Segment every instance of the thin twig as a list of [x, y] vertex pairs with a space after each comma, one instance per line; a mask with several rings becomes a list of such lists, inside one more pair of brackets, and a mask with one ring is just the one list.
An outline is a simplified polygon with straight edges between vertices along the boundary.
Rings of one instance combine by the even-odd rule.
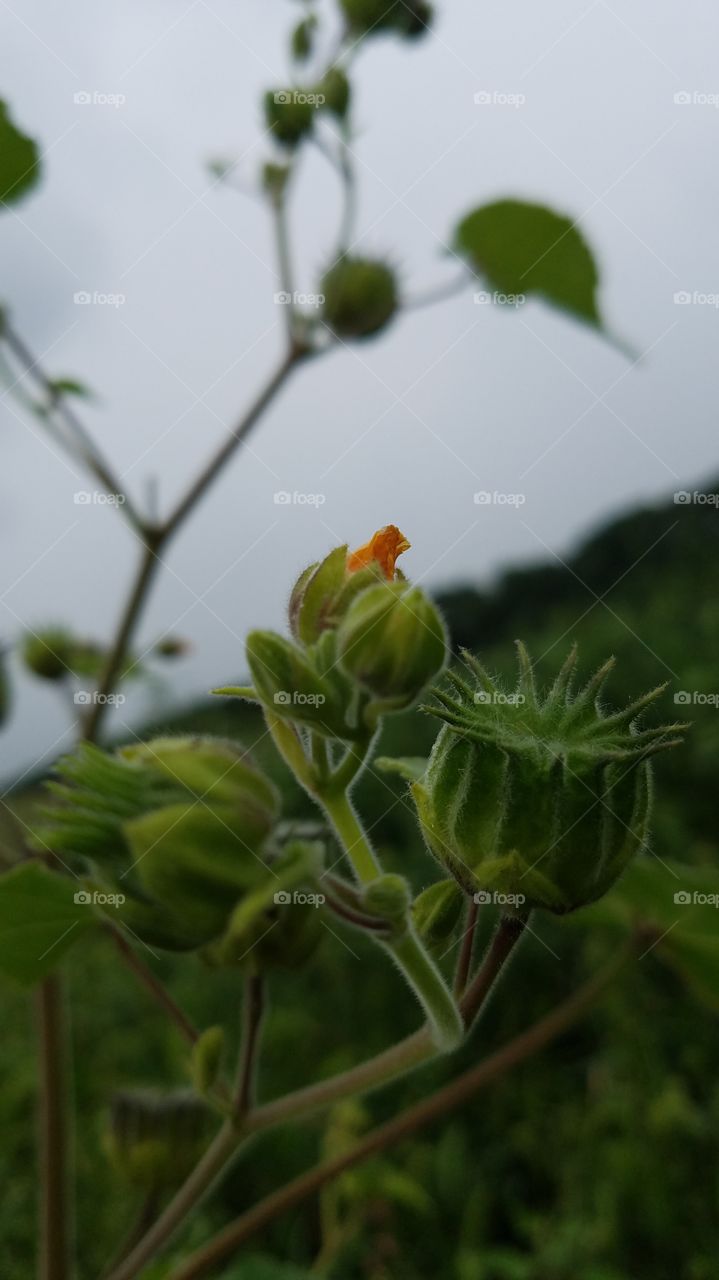
[[348, 1169], [396, 1144], [465, 1103], [479, 1091], [546, 1046], [582, 1016], [602, 992], [628, 958], [629, 951], [614, 957], [608, 966], [552, 1011], [488, 1058], [418, 1104], [407, 1109], [390, 1121], [374, 1130], [348, 1150], [301, 1175], [264, 1199], [229, 1225], [170, 1274], [169, 1280], [199, 1280], [236, 1252], [245, 1241], [280, 1215], [299, 1204]]
[[513, 950], [524, 933], [527, 921], [523, 919], [505, 916], [501, 918], [480, 969], [465, 992], [460, 1002], [460, 1009], [466, 1026], [471, 1026], [482, 1008], [496, 980]]
[[461, 946], [456, 968], [454, 980], [454, 994], [456, 999], [462, 996], [466, 987], [471, 967], [476, 929], [479, 914], [478, 905], [474, 899], [470, 899], [467, 905], [465, 921], [465, 930], [461, 942]]
[[108, 931], [112, 937], [125, 963], [133, 972], [157, 1004], [163, 1008], [188, 1044], [192, 1047], [197, 1042], [200, 1033], [163, 984], [143, 961], [121, 932], [113, 926], [109, 926]]
[[118, 507], [136, 529], [140, 529], [143, 522], [127, 494], [121, 489], [119, 480], [73, 408], [67, 403], [67, 396], [58, 391], [33, 354], [7, 320], [3, 319], [0, 335], [25, 372], [36, 384], [47, 398], [49, 409], [56, 412], [62, 419], [70, 436], [74, 441], [83, 462], [94, 474], [109, 494], [122, 494], [125, 500]]

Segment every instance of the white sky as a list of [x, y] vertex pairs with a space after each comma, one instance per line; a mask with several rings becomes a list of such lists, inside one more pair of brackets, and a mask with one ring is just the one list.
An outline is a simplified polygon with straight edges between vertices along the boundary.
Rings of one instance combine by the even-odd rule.
[[[445, 253], [455, 221], [476, 204], [509, 195], [545, 202], [575, 217], [601, 262], [603, 309], [610, 327], [645, 355], [636, 367], [596, 336], [535, 301], [516, 312], [473, 304], [472, 292], [401, 318], [381, 340], [346, 348], [301, 371], [172, 548], [139, 634], [140, 649], [168, 629], [193, 641], [192, 657], [171, 668], [167, 697], [185, 697], [243, 673], [242, 637], [250, 625], [281, 625], [285, 599], [297, 571], [338, 542], [360, 543], [384, 522], [397, 522], [413, 542], [405, 570], [434, 586], [465, 578], [485, 581], [506, 563], [563, 554], [598, 521], [628, 505], [691, 486], [717, 466], [714, 377], [718, 311], [709, 304], [675, 305], [675, 292], [719, 293], [716, 241], [719, 171], [714, 163], [719, 111], [701, 96], [719, 97], [716, 57], [719, 13], [708, 0], [607, 3], [455, 1], [441, 5], [434, 35], [414, 45], [378, 38], [360, 54], [356, 71], [356, 149], [360, 188], [358, 251], [390, 256], [408, 294], [448, 280], [456, 269]], [[206, 0], [98, 5], [95, 0], [1, 0], [2, 94], [19, 122], [46, 150], [43, 188], [0, 220], [1, 291], [20, 330], [53, 374], [82, 377], [99, 395], [85, 416], [138, 501], [154, 476], [165, 507], [181, 491], [280, 357], [282, 333], [271, 228], [263, 203], [215, 184], [206, 172], [207, 158], [243, 156], [239, 172], [248, 187], [268, 152], [259, 104], [262, 91], [287, 80], [286, 31], [303, 10], [294, 0]], [[25, 626], [70, 620], [93, 637], [107, 640], [134, 562], [131, 537], [114, 511], [72, 501], [92, 484], [60, 458], [10, 396], [0, 404], [1, 637], [11, 643]], [[339, 213], [337, 183], [319, 152], [306, 156], [292, 206], [299, 288], [311, 291], [330, 255]], [[0, 773], [8, 775], [71, 742], [66, 707], [52, 690], [23, 678], [11, 723], [0, 735]], [[474, 505], [475, 490], [523, 492], [523, 506]], [[80, 291], [124, 294], [124, 306], [77, 306], [72, 295]], [[474, 105], [479, 90], [525, 96], [522, 107]], [[322, 506], [274, 504], [276, 490], [323, 494]], [[125, 95], [123, 106], [74, 103], [79, 92]], [[113, 714], [113, 728], [147, 708], [147, 696]]]

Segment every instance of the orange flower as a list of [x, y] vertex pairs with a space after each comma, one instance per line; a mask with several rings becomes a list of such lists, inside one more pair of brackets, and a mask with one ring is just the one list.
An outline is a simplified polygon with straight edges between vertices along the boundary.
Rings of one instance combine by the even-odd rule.
[[400, 555], [410, 548], [411, 544], [395, 525], [388, 525], [377, 531], [365, 545], [349, 554], [347, 562], [348, 572], [353, 573], [374, 563], [378, 563], [387, 579], [393, 580], [395, 572], [395, 562]]

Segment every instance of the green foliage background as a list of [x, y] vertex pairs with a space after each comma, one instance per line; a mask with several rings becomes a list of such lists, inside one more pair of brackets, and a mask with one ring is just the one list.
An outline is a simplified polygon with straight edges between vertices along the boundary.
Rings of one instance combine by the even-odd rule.
[[[592, 1015], [559, 1043], [441, 1125], [345, 1176], [323, 1204], [324, 1221], [339, 1224], [325, 1236], [325, 1274], [338, 1280], [411, 1280], [418, 1276], [471, 1280], [714, 1280], [719, 1252], [719, 1160], [719, 1018], [652, 954], [630, 968]], [[619, 662], [607, 694], [618, 704], [677, 672], [672, 688], [716, 692], [719, 601], [705, 587], [715, 569], [719, 523], [715, 508], [667, 504], [619, 519], [583, 546], [567, 565], [511, 570], [490, 591], [456, 587], [441, 597], [455, 640], [479, 652], [490, 669], [513, 673], [513, 637], [527, 640], [543, 679], [550, 680], [575, 637], [585, 671], [615, 652]], [[131, 1193], [119, 1183], [103, 1156], [102, 1130], [112, 1091], [140, 1084], [187, 1084], [185, 1048], [103, 939], [92, 936], [70, 954], [82, 1278], [96, 1276], [136, 1211]], [[584, 930], [578, 917], [562, 923], [543, 919], [521, 950], [471, 1042], [450, 1065], [433, 1065], [375, 1096], [332, 1113], [327, 1131], [317, 1119], [256, 1138], [177, 1248], [176, 1255], [314, 1161], [328, 1141], [334, 1149], [523, 1028], [603, 961], [615, 937], [600, 923]], [[361, 939], [338, 928], [307, 971], [281, 975], [274, 985], [260, 1088], [265, 1098], [350, 1065], [414, 1028], [416, 1017], [399, 976]], [[0, 1093], [3, 1277], [27, 1276], [35, 1238], [32, 1134], [35, 1085], [31, 1020], [27, 997], [3, 983], [2, 1089]], [[686, 713], [696, 723], [685, 748], [659, 760], [654, 849], [662, 858], [717, 866], [715, 774], [719, 711], [713, 705], [672, 707], [670, 690], [660, 712], [667, 720]], [[436, 878], [436, 869], [422, 847], [401, 783], [370, 770], [357, 796], [388, 867], [408, 873], [417, 891]], [[228, 1280], [294, 1280], [307, 1273], [322, 1246], [318, 1205], [311, 1202], [282, 1218], [256, 1242], [256, 1259], [229, 1268]], [[235, 1041], [240, 988], [234, 974], [198, 971], [195, 959], [162, 957], [155, 968], [200, 1027], [223, 1021]], [[281, 780], [288, 814], [311, 814], [308, 803], [277, 762], [256, 711], [243, 703], [206, 702], [179, 716], [170, 727], [230, 735], [255, 746], [255, 757]], [[436, 730], [430, 718], [414, 713], [395, 720], [380, 750], [415, 755], [431, 745]], [[5, 809], [0, 835], [5, 857], [11, 857], [18, 827]], [[33, 788], [5, 800], [24, 819], [34, 804]], [[160, 1280], [165, 1264], [145, 1273]]]

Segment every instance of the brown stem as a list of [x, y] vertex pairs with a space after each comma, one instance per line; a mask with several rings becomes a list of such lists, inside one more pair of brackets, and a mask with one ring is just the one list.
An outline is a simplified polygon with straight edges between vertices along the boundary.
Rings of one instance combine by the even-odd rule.
[[479, 912], [477, 902], [473, 898], [468, 901], [465, 922], [465, 930], [461, 942], [461, 946], [454, 978], [454, 992], [455, 998], [459, 999], [465, 991], [471, 967], [475, 936]]
[[144, 605], [149, 588], [161, 562], [158, 557], [163, 541], [163, 535], [158, 531], [147, 530], [143, 536], [143, 550], [132, 587], [121, 618], [116, 637], [110, 652], [83, 731], [83, 737], [88, 741], [96, 741], [108, 705], [107, 698], [119, 681], [134, 631]]
[[68, 1189], [68, 1152], [67, 1148], [65, 1026], [62, 985], [57, 975], [51, 975], [41, 983], [38, 994], [40, 1071], [39, 1114], [40, 1148], [40, 1246], [38, 1280], [69, 1280], [71, 1273], [70, 1250], [72, 1229], [71, 1222], [72, 1213]]
[[264, 411], [306, 353], [300, 348], [291, 346], [278, 368], [240, 421], [179, 502], [164, 526], [166, 537], [173, 535], [203, 495], [214, 479], [248, 435]]
[[163, 1008], [189, 1045], [193, 1047], [199, 1038], [199, 1032], [162, 983], [144, 962], [118, 929], [109, 925], [108, 930], [122, 956], [123, 960], [158, 1004]]
[[480, 969], [465, 992], [460, 1002], [460, 1009], [466, 1026], [470, 1026], [482, 1007], [491, 989], [509, 957], [525, 930], [527, 921], [519, 918], [503, 916], [500, 921]]
[[590, 1007], [628, 958], [628, 951], [624, 951], [603, 970], [547, 1015], [478, 1065], [470, 1069], [432, 1095], [371, 1132], [349, 1150], [334, 1158], [321, 1163], [264, 1199], [229, 1225], [207, 1244], [198, 1250], [169, 1276], [169, 1280], [199, 1280], [236, 1252], [247, 1239], [281, 1214], [297, 1205], [348, 1169], [404, 1139], [463, 1104], [479, 1091], [543, 1048], [567, 1029]]
[[261, 1029], [265, 1005], [264, 978], [259, 974], [249, 974], [245, 982], [245, 996], [243, 1008], [243, 1026], [242, 1043], [236, 1093], [236, 1113], [239, 1120], [249, 1111], [254, 1099], [255, 1077]]

